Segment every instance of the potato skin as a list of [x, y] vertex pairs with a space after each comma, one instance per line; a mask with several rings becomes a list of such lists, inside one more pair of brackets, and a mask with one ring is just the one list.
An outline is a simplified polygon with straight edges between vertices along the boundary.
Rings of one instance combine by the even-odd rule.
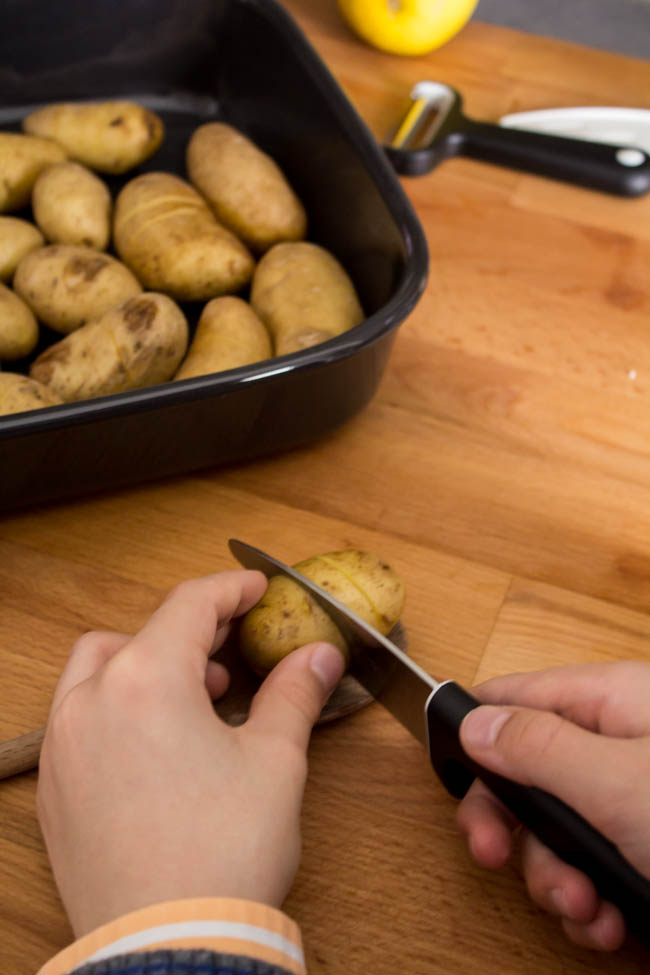
[[66, 160], [67, 154], [64, 148], [51, 140], [18, 133], [0, 132], [0, 172], [3, 176], [0, 180], [0, 212], [5, 212], [18, 210], [27, 205], [35, 181], [42, 169], [49, 165]]
[[21, 374], [6, 372], [0, 372], [0, 415], [5, 415], [22, 412], [48, 406], [59, 405], [62, 401], [54, 392], [36, 381]]
[[[326, 641], [338, 646], [348, 659], [349, 649], [340, 631], [324, 611], [300, 585], [287, 576], [275, 576], [270, 579], [267, 591], [258, 604], [244, 616], [239, 629], [239, 648], [245, 660], [259, 674], [267, 673], [286, 655], [306, 643], [316, 641]], [[404, 606], [405, 594], [404, 584], [395, 571], [383, 560], [373, 553], [356, 550], [344, 550], [313, 557], [298, 563], [293, 568], [330, 593], [364, 620], [384, 634], [388, 633], [398, 621]]]
[[44, 238], [39, 229], [28, 221], [16, 217], [6, 216], [0, 216], [0, 281], [9, 281], [13, 275], [22, 258], [32, 251], [44, 245]]
[[322, 343], [350, 329], [363, 321], [364, 315], [353, 284], [340, 263], [325, 248], [307, 242], [277, 244], [266, 253], [257, 266], [253, 279], [251, 293], [251, 304], [273, 336], [276, 356], [280, 356]]
[[168, 381], [173, 376], [187, 348], [188, 328], [185, 317], [178, 306], [165, 294], [143, 293], [106, 312], [48, 348], [32, 364], [29, 375], [53, 391], [65, 401], [76, 401], [149, 386]]
[[38, 322], [27, 304], [8, 287], [0, 283], [0, 360], [16, 360], [28, 355], [33, 350], [37, 343], [39, 334]]
[[212, 300], [203, 308], [194, 337], [186, 357], [174, 378], [178, 380], [227, 370], [272, 357], [272, 345], [267, 329], [249, 305], [237, 296], [224, 296]]
[[126, 266], [113, 257], [90, 248], [67, 245], [49, 245], [27, 255], [20, 263], [15, 274], [13, 284], [15, 290], [30, 306], [38, 319], [60, 333], [66, 334], [80, 327], [90, 320], [98, 317], [109, 309], [142, 292], [140, 283]]
[[337, 626], [300, 585], [287, 576], [274, 576], [269, 581], [268, 587], [263, 597], [243, 618], [239, 628], [239, 649], [246, 663], [262, 677], [269, 672], [285, 655], [306, 644], [317, 641], [329, 642], [340, 648], [347, 660], [348, 648], [345, 640]]
[[39, 174], [32, 191], [32, 210], [36, 222], [49, 242], [91, 247], [98, 250], [106, 250], [110, 239], [112, 199], [106, 184], [86, 167], [78, 163], [69, 161], [49, 166]]
[[132, 269], [147, 288], [168, 293], [177, 300], [206, 300], [224, 294], [239, 291], [250, 279], [255, 264], [246, 246], [218, 222], [203, 199], [189, 183], [170, 173], [147, 173], [132, 180], [121, 190], [116, 202], [114, 220], [114, 243], [119, 256]]
[[163, 139], [164, 131], [162, 120], [154, 113], [137, 104], [127, 101], [108, 101], [100, 103], [61, 103], [47, 106], [37, 110], [23, 120], [23, 130], [28, 133], [52, 139], [65, 148], [69, 156], [91, 168], [107, 174], [121, 174], [145, 161], [158, 149]]
[[187, 168], [190, 180], [203, 194], [221, 222], [238, 236], [256, 253], [262, 253], [277, 242], [304, 239], [306, 232], [307, 220], [304, 208], [274, 160], [236, 129], [224, 123], [215, 122], [202, 125], [194, 131], [187, 147]]

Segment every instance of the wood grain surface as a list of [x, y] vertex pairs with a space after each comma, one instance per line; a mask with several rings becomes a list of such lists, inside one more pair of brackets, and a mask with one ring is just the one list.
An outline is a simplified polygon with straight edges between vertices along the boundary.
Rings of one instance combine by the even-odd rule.
[[[470, 684], [494, 674], [567, 662], [650, 657], [650, 199], [622, 200], [466, 160], [456, 160], [404, 185], [426, 229], [431, 255], [431, 278], [422, 302], [400, 330], [380, 392], [365, 411], [326, 441], [260, 462], [15, 515], [0, 522], [0, 739], [10, 738], [44, 724], [53, 688], [74, 638], [91, 627], [134, 631], [178, 580], [233, 566], [225, 542], [234, 534], [291, 562], [320, 551], [352, 546], [377, 550], [405, 577], [409, 595], [403, 619], [412, 656], [436, 676]], [[634, 975], [650, 967], [648, 951], [632, 943], [614, 956], [599, 956], [566, 943], [558, 924], [529, 903], [517, 864], [493, 874], [474, 867], [454, 826], [455, 804], [433, 777], [422, 749], [376, 704], [314, 733], [304, 811], [304, 857], [287, 910], [303, 927], [310, 972], [433, 975], [479, 970], [486, 975]], [[332, 0], [289, 0], [287, 5], [378, 139], [396, 126], [412, 83], [425, 78], [448, 82], [463, 92], [468, 115], [493, 121], [506, 112], [555, 106], [617, 104], [650, 108], [650, 64], [473, 22], [446, 47], [422, 59], [400, 59], [365, 48], [341, 23]], [[72, 937], [52, 881], [34, 810], [35, 771], [0, 784], [0, 973], [26, 975]]]

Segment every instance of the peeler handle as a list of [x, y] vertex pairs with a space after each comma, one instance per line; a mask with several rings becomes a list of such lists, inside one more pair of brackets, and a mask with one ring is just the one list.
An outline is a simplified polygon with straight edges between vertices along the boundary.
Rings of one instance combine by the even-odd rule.
[[466, 119], [466, 126], [455, 148], [461, 154], [472, 158], [521, 170], [622, 196], [633, 197], [642, 195], [650, 191], [650, 156], [641, 149], [634, 147], [622, 147], [490, 124]]
[[460, 743], [459, 731], [463, 718], [481, 703], [452, 681], [447, 681], [431, 694], [426, 707], [431, 762], [436, 772], [449, 792], [458, 799], [464, 796], [475, 777], [479, 778], [523, 824], [562, 859], [590, 877], [601, 897], [617, 905], [623, 914], [630, 930], [650, 945], [650, 881], [639, 873], [621, 854], [616, 846], [565, 803], [543, 790], [518, 784], [484, 768], [467, 756]]

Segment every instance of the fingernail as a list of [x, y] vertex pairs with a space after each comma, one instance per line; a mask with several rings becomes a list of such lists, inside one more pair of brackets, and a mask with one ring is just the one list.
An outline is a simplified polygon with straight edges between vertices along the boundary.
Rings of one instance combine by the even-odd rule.
[[483, 705], [471, 711], [464, 719], [461, 726], [461, 739], [464, 744], [479, 749], [492, 748], [495, 742], [500, 730], [510, 717], [512, 712], [498, 707]]
[[318, 679], [326, 692], [331, 692], [342, 677], [345, 667], [345, 661], [343, 655], [339, 649], [328, 643], [317, 644], [312, 652], [310, 662], [311, 669]]

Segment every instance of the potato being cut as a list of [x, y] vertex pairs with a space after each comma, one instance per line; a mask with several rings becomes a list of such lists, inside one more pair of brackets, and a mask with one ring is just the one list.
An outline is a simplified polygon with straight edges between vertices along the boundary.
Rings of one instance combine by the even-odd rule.
[[[259, 674], [267, 673], [287, 654], [307, 643], [321, 641], [333, 643], [347, 655], [348, 647], [341, 633], [326, 613], [312, 598], [306, 590], [287, 576], [278, 575], [271, 578], [266, 592], [258, 604], [244, 616], [239, 629], [239, 646], [245, 661]], [[405, 600], [405, 586], [395, 571], [377, 555], [359, 550], [344, 550], [320, 555], [297, 563], [293, 568], [324, 589], [383, 634], [387, 634], [399, 620]]]
[[62, 146], [70, 157], [101, 173], [121, 174], [145, 161], [158, 149], [163, 139], [164, 129], [162, 121], [156, 114], [137, 104], [127, 101], [109, 101], [94, 103], [62, 103], [46, 106], [28, 115], [23, 122], [24, 132], [54, 140]]

